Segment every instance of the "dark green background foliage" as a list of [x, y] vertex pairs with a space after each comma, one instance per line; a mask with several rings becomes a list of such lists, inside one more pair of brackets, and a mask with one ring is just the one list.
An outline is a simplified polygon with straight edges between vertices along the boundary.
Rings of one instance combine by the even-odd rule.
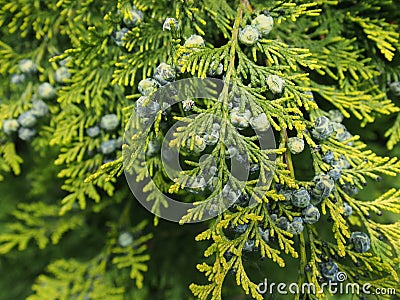
[[[400, 213], [399, 155], [400, 127], [400, 86], [393, 84], [400, 81], [400, 45], [399, 38], [400, 2], [396, 0], [335, 1], [331, 0], [300, 1], [218, 0], [118, 0], [112, 1], [74, 0], [0, 0], [0, 202], [0, 299], [222, 299], [238, 299], [262, 298], [255, 291], [256, 285], [267, 277], [270, 282], [311, 282], [318, 285], [323, 278], [320, 263], [330, 256], [347, 273], [349, 282], [370, 282], [375, 287], [395, 287], [399, 293]], [[273, 128], [277, 142], [277, 165], [272, 185], [256, 207], [230, 210], [210, 221], [182, 225], [157, 218], [141, 206], [131, 193], [123, 175], [124, 167], [135, 156], [134, 149], [146, 149], [150, 139], [162, 140], [168, 128], [180, 117], [191, 114], [178, 105], [166, 115], [158, 114], [157, 125], [151, 128], [147, 143], [118, 147], [106, 155], [101, 143], [120, 140], [140, 94], [137, 87], [140, 80], [153, 76], [156, 67], [164, 62], [176, 67], [176, 79], [207, 76], [211, 63], [223, 64], [223, 74], [215, 76], [243, 89], [248, 93], [249, 102], [262, 108]], [[276, 225], [271, 217], [272, 212], [291, 219], [301, 215], [301, 210], [286, 202], [278, 190], [315, 189], [314, 176], [331, 168], [321, 159], [329, 149], [353, 163], [335, 184], [335, 189], [320, 203], [321, 218], [316, 225], [306, 225], [301, 235], [291, 234]], [[345, 117], [343, 123], [354, 138], [349, 142], [330, 137], [320, 141], [311, 133], [318, 117], [327, 116], [331, 109], [338, 109]], [[15, 132], [7, 134], [6, 120], [17, 119], [23, 112], [31, 111], [37, 98], [42, 98], [49, 110], [35, 124], [36, 135], [26, 142]], [[204, 198], [210, 194], [191, 195], [182, 187], [185, 183], [181, 178], [167, 179], [157, 154], [147, 162], [154, 170], [153, 179], [160, 189], [183, 201]], [[252, 45], [244, 45], [238, 37], [242, 28], [262, 13], [272, 16], [274, 24], [271, 32]], [[357, 253], [349, 242], [351, 231], [366, 231], [373, 242], [369, 253]], [[230, 121], [228, 107], [197, 99], [194, 112], [212, 112]], [[119, 124], [113, 129], [102, 128], [98, 136], [90, 137], [86, 130], [101, 124], [102, 116], [115, 113]], [[288, 136], [305, 140], [305, 150], [294, 156], [288, 148]], [[267, 80], [276, 74], [287, 84], [281, 93], [273, 94]], [[205, 46], [192, 47], [183, 43], [192, 35], [202, 35]], [[46, 97], [40, 94], [39, 86], [48, 81], [54, 88], [57, 95]], [[271, 241], [266, 244], [257, 233], [257, 226], [262, 224], [269, 228]], [[360, 188], [358, 195], [348, 195], [341, 189], [346, 181]], [[20, 66], [23, 59], [33, 60], [37, 70], [24, 73]], [[178, 30], [162, 30], [166, 17], [177, 19]], [[250, 237], [257, 242], [261, 251], [244, 251], [243, 246]], [[353, 209], [353, 216], [343, 219], [343, 202], [349, 202]], [[250, 225], [243, 234], [234, 234], [234, 228], [243, 222]], [[119, 239], [125, 232], [134, 240], [127, 246], [122, 246]], [[196, 165], [196, 154], [187, 156], [187, 170]], [[60, 80], [56, 72], [64, 66], [69, 70], [65, 80]], [[265, 299], [290, 299], [294, 296], [266, 295]], [[195, 119], [187, 122], [189, 128], [200, 128]], [[154, 210], [163, 202], [154, 195]], [[26, 78], [19, 83], [13, 82], [22, 72]], [[348, 300], [352, 297], [327, 295], [331, 298]], [[245, 192], [255, 191], [250, 181]], [[253, 135], [253, 131], [247, 128], [242, 135]], [[192, 133], [181, 132], [186, 141]], [[133, 13], [140, 19], [128, 22]], [[318, 299], [312, 295], [307, 295], [302, 299]], [[253, 157], [262, 153], [255, 148]], [[356, 257], [361, 266], [355, 268]], [[230, 252], [234, 258], [225, 259]], [[376, 230], [381, 223], [382, 232]]]

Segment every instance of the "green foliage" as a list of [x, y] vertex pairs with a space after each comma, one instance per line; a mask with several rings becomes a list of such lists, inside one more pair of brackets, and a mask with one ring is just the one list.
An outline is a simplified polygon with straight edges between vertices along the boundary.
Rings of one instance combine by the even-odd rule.
[[113, 286], [111, 280], [104, 278], [104, 263], [97, 263], [98, 258], [92, 262], [84, 263], [72, 260], [59, 260], [48, 266], [48, 271], [53, 277], [42, 275], [38, 277], [38, 282], [32, 287], [36, 294], [26, 298], [31, 300], [47, 298], [48, 299], [83, 299], [87, 298], [92, 299], [121, 299], [124, 291], [122, 287], [118, 288]]
[[[300, 284], [306, 281], [320, 288], [323, 277], [322, 263], [330, 259], [347, 275], [349, 282], [369, 283], [375, 288], [398, 287], [400, 243], [400, 189], [391, 185], [377, 186], [372, 195], [358, 194], [367, 185], [400, 173], [400, 161], [392, 154], [376, 155], [364, 128], [379, 130], [381, 118], [399, 114], [398, 98], [389, 85], [400, 80], [399, 4], [395, 1], [314, 1], [203, 0], [157, 1], [150, 0], [80, 1], [0, 1], [0, 125], [0, 182], [20, 174], [33, 183], [30, 196], [7, 201], [10, 214], [1, 217], [0, 254], [7, 255], [35, 247], [43, 249], [63, 242], [65, 236], [81, 239], [94, 235], [102, 241], [85, 245], [88, 255], [56, 256], [35, 280], [29, 299], [185, 299], [193, 296], [199, 299], [220, 299], [244, 293], [255, 299], [263, 299], [256, 286], [268, 276], [268, 281], [279, 280], [279, 274], [294, 273], [291, 279]], [[210, 70], [222, 64], [223, 75], [214, 75], [232, 86], [231, 91], [223, 90], [219, 100], [196, 99], [192, 112], [185, 111], [180, 103], [167, 113], [157, 112], [154, 124], [146, 131], [131, 135], [127, 128], [140, 128], [136, 119], [129, 119], [137, 104], [139, 80], [153, 76], [156, 68], [162, 62], [170, 64], [177, 72], [177, 79], [210, 77]], [[259, 180], [251, 177], [245, 180], [233, 179], [232, 190], [244, 187], [242, 193], [256, 200], [255, 206], [237, 206], [200, 225], [182, 224], [201, 219], [212, 203], [224, 202], [224, 186], [231, 175], [226, 143], [234, 143], [258, 169]], [[306, 189], [314, 198], [318, 196], [318, 175], [329, 174], [335, 163], [342, 163], [340, 178], [328, 182], [333, 188], [315, 204], [322, 216], [317, 224], [306, 224], [299, 235], [279, 223], [283, 218], [291, 225], [303, 212], [285, 197], [285, 192]], [[176, 228], [144, 211], [130, 193], [122, 172], [127, 169], [135, 171], [138, 182], [153, 179], [142, 188], [155, 216], [169, 205], [162, 194], [195, 205], [180, 221], [185, 236], [173, 236]], [[276, 138], [277, 149], [262, 150], [250, 128], [238, 132], [231, 120], [233, 94], [240, 97], [239, 110], [248, 109], [252, 117], [264, 114]], [[184, 170], [171, 179], [165, 171], [160, 153], [144, 157], [143, 150], [149, 151], [152, 142], [160, 143], [166, 138], [167, 130], [179, 121], [179, 127], [168, 146], [182, 149]], [[17, 119], [22, 113], [33, 110], [36, 99], [41, 98], [50, 110], [33, 125], [37, 133], [30, 141], [23, 139], [17, 130], [5, 128], [6, 120]], [[261, 13], [270, 14], [274, 21], [273, 30], [250, 45], [245, 45], [239, 40], [240, 31]], [[212, 132], [214, 116], [220, 117], [221, 132], [215, 146], [207, 148], [209, 158], [199, 163], [198, 134]], [[210, 170], [212, 157], [216, 162], [216, 185], [198, 195], [187, 188], [204, 169]], [[197, 279], [195, 272], [180, 277], [172, 268], [176, 265], [187, 267], [188, 258], [171, 255], [173, 246], [187, 249], [181, 255], [191, 255], [206, 280]], [[343, 115], [345, 125], [357, 134], [351, 135], [340, 121], [334, 123], [335, 131], [324, 138], [318, 135], [318, 123], [322, 117], [332, 118], [334, 108]], [[366, 232], [372, 246], [366, 252], [358, 253], [349, 240], [353, 231]], [[386, 132], [388, 149], [393, 149], [400, 140], [400, 116]], [[291, 153], [287, 141], [291, 136], [304, 140], [305, 150], [298, 154]], [[56, 89], [56, 97], [42, 97], [39, 86], [46, 81]], [[114, 130], [105, 127], [101, 118], [114, 113], [120, 122]], [[19, 64], [22, 59], [31, 59], [37, 71], [24, 72]], [[163, 23], [168, 16], [178, 21], [178, 29], [163, 30]], [[204, 38], [204, 45], [187, 45], [184, 41], [196, 34]], [[56, 72], [64, 66], [68, 69], [69, 77], [60, 81]], [[108, 152], [103, 150], [105, 142], [113, 142], [117, 150]], [[133, 238], [126, 246], [119, 241], [123, 233]], [[310, 295], [305, 299], [322, 299], [329, 294]], [[25, 79], [15, 83], [15, 74], [23, 74]], [[96, 127], [100, 130], [92, 137], [87, 130]], [[134, 23], [132, 10], [141, 17]], [[346, 216], [345, 204], [354, 212]], [[331, 162], [326, 159], [329, 150], [333, 152]], [[156, 262], [167, 260], [159, 270]], [[146, 163], [138, 164], [137, 158], [146, 159]], [[153, 217], [154, 227], [146, 225]]]
[[19, 209], [13, 212], [13, 215], [16, 220], [16, 223], [7, 224], [5, 229], [0, 238], [0, 253], [3, 254], [9, 252], [13, 247], [18, 247], [18, 250], [25, 250], [27, 247], [31, 239], [34, 239], [40, 249], [44, 249], [50, 240], [54, 244], [58, 243], [64, 233], [70, 230], [73, 230], [82, 225], [83, 219], [81, 215], [65, 216], [62, 218], [56, 217], [59, 210], [58, 205], [51, 205], [39, 202], [40, 203], [22, 204], [19, 205]]
[[[125, 287], [115, 278], [119, 274], [111, 270], [110, 261], [111, 257], [111, 263], [116, 265], [118, 269], [130, 268], [129, 276], [136, 281], [137, 287], [141, 288], [143, 284], [143, 272], [147, 271], [147, 267], [144, 263], [150, 259], [149, 255], [144, 253], [147, 249], [145, 244], [152, 236], [151, 234], [139, 237], [128, 247], [118, 245], [116, 236], [117, 232], [115, 229], [111, 229], [109, 235], [110, 239], [108, 245], [95, 257], [86, 262], [78, 261], [74, 259], [65, 260], [65, 259], [58, 260], [49, 265], [47, 271], [48, 275], [40, 275], [32, 288], [35, 294], [27, 298], [32, 300], [37, 299], [88, 299], [124, 299]], [[147, 222], [142, 222], [130, 231], [133, 234], [139, 234], [144, 228]]]

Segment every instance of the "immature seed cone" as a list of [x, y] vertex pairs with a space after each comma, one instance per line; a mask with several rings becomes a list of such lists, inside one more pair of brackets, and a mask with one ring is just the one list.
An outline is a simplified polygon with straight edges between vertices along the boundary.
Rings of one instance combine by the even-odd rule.
[[251, 24], [264, 36], [268, 35], [272, 29], [274, 24], [274, 21], [272, 17], [268, 15], [269, 16], [263, 15], [265, 14], [261, 14], [252, 20]]
[[56, 90], [50, 83], [46, 82], [44, 83], [42, 83], [38, 88], [38, 95], [43, 99], [49, 100], [50, 99], [54, 98], [56, 95]]
[[35, 116], [32, 112], [33, 111], [26, 111], [18, 117], [18, 121], [21, 126], [24, 127], [30, 128], [34, 126], [36, 124], [37, 120]]
[[119, 121], [117, 115], [113, 114], [107, 114], [101, 118], [100, 127], [108, 131], [111, 131], [117, 128], [119, 124]]
[[156, 69], [153, 76], [156, 81], [161, 85], [164, 85], [175, 80], [176, 74], [176, 72], [174, 68], [170, 65], [165, 63], [161, 63]]
[[308, 224], [313, 224], [320, 220], [320, 213], [318, 208], [311, 204], [310, 204], [302, 211], [303, 217], [304, 222]]
[[138, 83], [138, 89], [140, 93], [144, 96], [147, 96], [158, 89], [159, 85], [157, 81], [151, 78], [147, 78], [142, 80]]
[[286, 83], [285, 82], [282, 78], [276, 75], [269, 75], [267, 78], [266, 82], [269, 89], [272, 93], [277, 94], [281, 94], [283, 91]]
[[288, 143], [287, 141], [289, 151], [293, 154], [297, 154], [301, 153], [304, 149], [304, 140], [300, 138], [296, 137], [292, 137], [288, 139]]
[[204, 47], [205, 45], [204, 39], [201, 36], [197, 35], [191, 35], [185, 42], [183, 47], [192, 48]]
[[4, 120], [2, 125], [2, 129], [5, 134], [10, 135], [15, 132], [18, 131], [19, 126], [19, 122], [15, 119], [6, 119], [8, 120]]
[[308, 206], [310, 202], [310, 195], [307, 190], [303, 187], [300, 188], [300, 189], [293, 191], [292, 196], [292, 204], [297, 207], [304, 208]]
[[239, 41], [243, 44], [248, 45], [250, 46], [255, 44], [258, 40], [260, 36], [260, 33], [254, 26], [248, 25], [246, 27], [240, 30], [239, 35]]
[[353, 232], [351, 233], [350, 242], [354, 244], [354, 248], [356, 251], [361, 253], [366, 252], [370, 249], [371, 244], [369, 236], [365, 233], [361, 232]]

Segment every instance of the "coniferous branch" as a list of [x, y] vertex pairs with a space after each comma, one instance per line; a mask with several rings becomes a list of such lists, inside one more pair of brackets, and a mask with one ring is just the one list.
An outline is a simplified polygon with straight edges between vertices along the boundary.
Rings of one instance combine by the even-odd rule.
[[[36, 240], [41, 248], [52, 242], [58, 242], [63, 234], [87, 225], [82, 221], [93, 211], [109, 218], [110, 227], [102, 249], [92, 253], [92, 259], [58, 260], [49, 266], [49, 275], [41, 275], [33, 287], [35, 294], [28, 299], [85, 298], [124, 298], [133, 279], [137, 287], [147, 291], [145, 273], [151, 260], [146, 251], [151, 235], [143, 233], [145, 227], [129, 194], [121, 176], [127, 169], [136, 173], [138, 181], [153, 179], [142, 188], [157, 215], [168, 205], [162, 193], [195, 204], [180, 223], [198, 220], [242, 186], [242, 195], [229, 210], [220, 213], [196, 239], [209, 244], [205, 253], [206, 261], [196, 267], [207, 276], [208, 284], [191, 284], [190, 290], [199, 299], [220, 299], [225, 296], [225, 286], [231, 273], [237, 286], [254, 299], [263, 299], [257, 290], [257, 280], [247, 262], [257, 256], [284, 269], [295, 262], [299, 270], [298, 283], [312, 283], [319, 288], [323, 281], [333, 281], [336, 275], [327, 271], [327, 266], [347, 274], [350, 282], [370, 283], [375, 287], [393, 287], [398, 281], [398, 271], [390, 262], [398, 264], [399, 244], [399, 222], [384, 223], [377, 217], [385, 213], [400, 214], [398, 189], [390, 189], [381, 196], [364, 200], [356, 194], [371, 180], [379, 181], [382, 175], [395, 176], [400, 170], [399, 159], [379, 156], [369, 149], [362, 134], [352, 135], [341, 120], [356, 117], [364, 127], [383, 115], [397, 113], [394, 81], [399, 79], [398, 63], [399, 37], [396, 31], [396, 5], [395, 1], [327, 1], [188, 1], [121, 0], [98, 4], [92, 1], [62, 1], [45, 3], [20, 0], [0, 5], [0, 21], [2, 36], [0, 43], [1, 82], [0, 97], [4, 98], [0, 108], [1, 133], [0, 160], [1, 180], [9, 173], [21, 174], [21, 165], [30, 163], [21, 149], [28, 147], [44, 158], [52, 150], [57, 152], [58, 177], [64, 181], [62, 199], [57, 205], [41, 202], [21, 205], [14, 213], [16, 221], [10, 223], [9, 232], [0, 233], [4, 253], [15, 247], [25, 249], [30, 240]], [[125, 128], [136, 127], [129, 120], [132, 111], [139, 111], [143, 100], [163, 84], [159, 73], [160, 67], [173, 69], [174, 79], [216, 77], [231, 85], [233, 91], [223, 91], [221, 101], [196, 99], [188, 107], [181, 104], [164, 113], [157, 107], [153, 127], [136, 135], [123, 134]], [[164, 168], [159, 148], [168, 128], [178, 122], [182, 123], [168, 146], [182, 149], [184, 171], [171, 177]], [[259, 177], [259, 181], [250, 176], [247, 180], [232, 179], [228, 187], [230, 151], [223, 142], [236, 142]], [[277, 141], [277, 149], [261, 150], [253, 133], [245, 127], [268, 124]], [[206, 160], [198, 161], [202, 153], [202, 133], [212, 133], [216, 124], [210, 115], [221, 117], [217, 141]], [[216, 162], [216, 183], [207, 187], [205, 194], [196, 187], [196, 178], [212, 167], [212, 159]], [[390, 149], [399, 141], [397, 123], [388, 132]], [[255, 206], [245, 205], [251, 195], [255, 201]], [[306, 295], [311, 299], [319, 299], [327, 295]], [[164, 226], [156, 216], [153, 224]], [[231, 101], [238, 90], [238, 103]], [[134, 221], [140, 225], [132, 228], [129, 223]], [[36, 103], [41, 103], [38, 117]], [[137, 164], [138, 157], [146, 162]], [[145, 291], [138, 298], [146, 298]]]
[[19, 205], [18, 209], [12, 213], [17, 222], [6, 225], [6, 229], [0, 236], [0, 253], [3, 254], [10, 252], [15, 247], [21, 251], [27, 248], [31, 240], [35, 240], [35, 241], [40, 249], [44, 249], [51, 240], [51, 244], [57, 244], [65, 233], [71, 230], [74, 230], [83, 225], [83, 215], [78, 213], [67, 215], [62, 218], [57, 218], [58, 206], [56, 205], [50, 205], [40, 202], [36, 203]]

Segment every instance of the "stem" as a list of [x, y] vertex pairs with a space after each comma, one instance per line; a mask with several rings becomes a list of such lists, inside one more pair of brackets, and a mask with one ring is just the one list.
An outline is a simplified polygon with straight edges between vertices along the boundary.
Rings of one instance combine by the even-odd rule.
[[128, 201], [125, 206], [122, 213], [121, 214], [118, 224], [124, 226], [128, 227], [131, 225], [130, 218], [130, 211], [132, 203], [132, 201]]
[[[290, 173], [292, 178], [295, 178], [294, 167], [293, 169], [293, 164], [290, 151], [287, 149], [285, 153], [285, 158], [286, 164]], [[287, 148], [287, 144], [288, 138], [286, 129], [284, 127], [283, 132], [283, 134], [286, 148]]]
[[230, 51], [230, 54], [229, 65], [227, 69], [226, 80], [229, 84], [232, 75], [235, 69], [234, 67], [235, 63], [236, 49], [238, 42], [238, 35], [239, 31], [240, 23], [242, 19], [243, 11], [243, 10], [240, 4], [237, 13], [237, 15], [234, 22], [232, 36]]
[[[246, 9], [252, 11], [252, 9], [248, 0], [241, 0], [237, 10], [232, 32], [231, 42], [229, 54], [229, 64], [227, 69], [225, 82], [228, 83], [224, 85], [223, 90], [220, 92], [223, 98], [222, 109], [221, 113], [224, 120], [229, 119], [228, 109], [227, 111], [228, 102], [229, 82], [231, 81], [231, 78], [235, 72], [235, 64], [236, 50], [238, 46], [238, 37], [240, 26], [242, 20], [243, 14], [243, 10]], [[225, 145], [221, 143], [220, 150], [220, 159], [223, 160], [225, 159]], [[226, 133], [226, 125], [224, 122], [221, 126], [221, 137], [223, 141]], [[220, 168], [219, 173], [219, 178], [222, 178], [223, 174], [223, 168]]]
[[[304, 275], [305, 269], [307, 262], [306, 247], [304, 235], [304, 232], [303, 232], [299, 235], [300, 249], [300, 261], [298, 277], [298, 287], [300, 288], [304, 282], [305, 277]], [[295, 299], [300, 299], [300, 293], [298, 294], [296, 294]]]
[[[300, 259], [299, 269], [297, 283], [299, 288], [300, 287], [301, 287], [304, 282], [305, 278], [304, 274], [305, 270], [305, 267], [307, 263], [306, 245], [305, 241], [304, 232], [304, 230], [299, 236]], [[285, 162], [286, 160], [287, 167], [290, 172], [292, 178], [295, 178], [295, 176], [293, 164], [290, 151], [287, 149], [285, 153]], [[283, 136], [285, 144], [286, 147], [288, 138], [286, 129], [283, 129]], [[300, 298], [300, 293], [299, 293], [295, 295], [295, 300], [299, 300]]]
[[230, 52], [229, 66], [228, 67], [226, 77], [226, 82], [230, 82], [231, 77], [235, 69], [234, 66], [235, 64], [236, 48], [238, 44], [238, 37], [240, 25], [241, 22], [243, 17], [243, 13], [244, 9], [245, 9], [251, 12], [253, 11], [251, 6], [248, 0], [241, 0], [239, 5], [233, 27], [231, 43]]

